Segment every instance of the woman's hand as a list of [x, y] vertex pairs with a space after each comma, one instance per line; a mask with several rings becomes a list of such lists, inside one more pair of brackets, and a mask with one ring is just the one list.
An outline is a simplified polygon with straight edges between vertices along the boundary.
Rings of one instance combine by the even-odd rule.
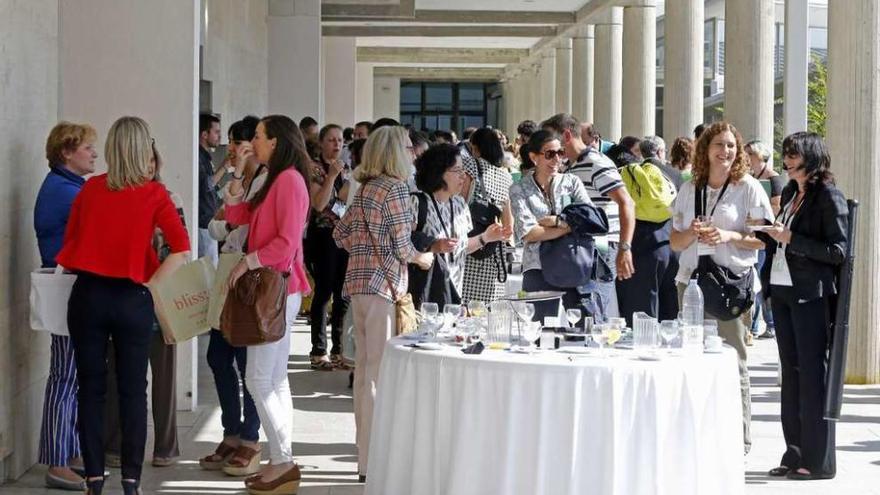
[[735, 232], [718, 228], [713, 225], [708, 227], [702, 228], [699, 237], [699, 241], [705, 244], [712, 245], [712, 246], [726, 243], [734, 241], [741, 240], [743, 236]]
[[331, 161], [327, 174], [329, 179], [333, 180], [342, 173], [345, 169], [345, 165], [343, 161], [339, 159]]
[[248, 162], [256, 157], [251, 142], [243, 142], [238, 147], [235, 162], [235, 175], [241, 176], [243, 173]]
[[512, 233], [512, 228], [504, 228], [501, 224], [497, 223], [491, 225], [486, 229], [482, 235], [484, 242], [488, 243], [491, 242], [501, 241], [509, 238]]
[[230, 274], [227, 280], [227, 285], [230, 290], [234, 288], [236, 284], [240, 277], [244, 275], [248, 270], [247, 262], [243, 258], [233, 269]]
[[557, 215], [548, 215], [538, 220], [538, 225], [547, 228], [557, 227], [559, 221]]
[[424, 253], [420, 253], [413, 258], [412, 263], [416, 264], [420, 269], [428, 271], [433, 263], [434, 257], [433, 253], [429, 252]]
[[787, 227], [785, 227], [782, 223], [776, 222], [770, 227], [763, 231], [778, 242], [787, 244], [791, 243], [792, 233]]
[[456, 247], [458, 243], [458, 239], [452, 239], [442, 238], [434, 241], [431, 246], [430, 251], [433, 253], [450, 253], [454, 252]]

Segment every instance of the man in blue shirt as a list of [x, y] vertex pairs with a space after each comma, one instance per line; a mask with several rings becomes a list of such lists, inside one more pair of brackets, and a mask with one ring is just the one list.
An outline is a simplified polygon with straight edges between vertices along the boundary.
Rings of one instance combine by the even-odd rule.
[[210, 150], [217, 147], [220, 142], [220, 118], [210, 114], [201, 114], [199, 121], [199, 153], [198, 186], [198, 257], [207, 256], [216, 265], [218, 257], [218, 243], [208, 234], [208, 225], [220, 206], [220, 200], [217, 190], [218, 177], [215, 172], [211, 157]]

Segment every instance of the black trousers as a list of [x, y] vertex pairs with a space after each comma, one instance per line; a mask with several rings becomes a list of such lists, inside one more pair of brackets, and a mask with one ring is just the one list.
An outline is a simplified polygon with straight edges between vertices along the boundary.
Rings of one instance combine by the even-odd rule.
[[782, 370], [781, 407], [781, 421], [787, 448], [780, 464], [793, 469], [804, 468], [813, 473], [836, 474], [835, 445], [835, 423], [823, 419], [824, 402], [826, 391], [825, 379], [827, 366], [826, 351], [829, 337], [827, 331], [831, 317], [828, 297], [800, 303], [792, 288], [788, 287], [773, 286], [771, 300], [776, 328], [776, 336]]
[[73, 287], [68, 306], [68, 325], [76, 359], [79, 385], [78, 400], [79, 434], [87, 477], [102, 477], [104, 472], [104, 417], [107, 383], [108, 340], [112, 337], [115, 356], [117, 385], [122, 436], [121, 445], [122, 478], [139, 480], [144, 456], [147, 427], [146, 379], [154, 313], [153, 301], [148, 289], [127, 279], [116, 279], [80, 273]]
[[310, 311], [311, 325], [311, 341], [312, 345], [311, 356], [321, 356], [327, 353], [326, 327], [327, 323], [327, 307], [332, 295], [332, 306], [330, 318], [332, 348], [330, 353], [337, 354], [342, 352], [341, 339], [343, 320], [348, 308], [348, 302], [343, 297], [342, 292], [348, 261], [348, 252], [337, 247], [332, 237], [332, 229], [312, 227], [308, 230], [306, 260], [315, 285]]
[[644, 312], [660, 320], [675, 320], [679, 310], [675, 277], [678, 270], [678, 258], [669, 245], [669, 237], [671, 222], [659, 223], [636, 221], [632, 244], [632, 253], [635, 272], [631, 278], [626, 280], [617, 279], [616, 288], [620, 315], [626, 318], [628, 327], [632, 327], [632, 316], [634, 312]]

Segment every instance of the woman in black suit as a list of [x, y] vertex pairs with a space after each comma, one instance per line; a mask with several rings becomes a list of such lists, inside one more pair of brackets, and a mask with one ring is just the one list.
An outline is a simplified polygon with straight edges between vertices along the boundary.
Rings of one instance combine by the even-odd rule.
[[767, 289], [776, 321], [777, 341], [782, 369], [781, 414], [783, 432], [787, 447], [779, 466], [768, 472], [772, 476], [786, 476], [791, 479], [826, 479], [835, 477], [835, 424], [823, 418], [827, 356], [832, 319], [832, 302], [836, 294], [837, 275], [846, 255], [848, 211], [844, 195], [835, 187], [827, 148], [821, 137], [815, 133], [799, 132], [785, 138], [782, 149], [784, 167], [791, 180], [782, 192], [781, 209], [774, 224], [762, 238], [767, 244], [767, 261], [761, 270], [762, 285]]

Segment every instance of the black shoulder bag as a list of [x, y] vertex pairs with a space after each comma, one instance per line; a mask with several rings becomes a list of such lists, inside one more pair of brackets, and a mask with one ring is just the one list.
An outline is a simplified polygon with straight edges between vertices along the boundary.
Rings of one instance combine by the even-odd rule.
[[[492, 200], [485, 188], [483, 170], [478, 158], [476, 164], [478, 173], [477, 182], [474, 188], [474, 193], [469, 205], [473, 228], [468, 234], [469, 238], [482, 234], [492, 225], [498, 221], [502, 214], [501, 210]], [[470, 254], [473, 258], [480, 260], [491, 258], [495, 258], [499, 282], [506, 282], [507, 272], [504, 261], [504, 249], [502, 241], [489, 242]]]
[[[704, 297], [704, 309], [706, 313], [710, 314], [723, 321], [729, 321], [737, 318], [750, 309], [754, 301], [753, 287], [753, 270], [750, 268], [741, 274], [736, 274], [728, 268], [718, 265], [710, 255], [704, 255], [699, 257], [698, 265], [690, 278], [696, 279]], [[704, 214], [707, 204], [705, 187], [695, 190], [695, 217]], [[727, 179], [709, 215], [713, 215], [729, 185], [730, 179]]]

